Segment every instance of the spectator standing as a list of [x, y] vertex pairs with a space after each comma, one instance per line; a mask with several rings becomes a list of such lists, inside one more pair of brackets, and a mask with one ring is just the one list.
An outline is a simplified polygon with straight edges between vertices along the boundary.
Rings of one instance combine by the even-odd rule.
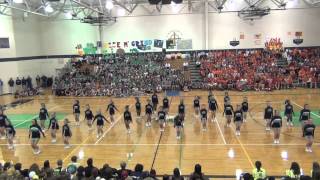
[[16, 81], [15, 84], [16, 82], [16, 87], [17, 87], [16, 91], [20, 92], [22, 88], [22, 81], [18, 78], [20, 77], [17, 77]]
[[14, 85], [15, 83], [13, 79], [11, 77], [8, 82], [9, 88], [9, 93], [12, 94], [13, 94], [14, 90]]

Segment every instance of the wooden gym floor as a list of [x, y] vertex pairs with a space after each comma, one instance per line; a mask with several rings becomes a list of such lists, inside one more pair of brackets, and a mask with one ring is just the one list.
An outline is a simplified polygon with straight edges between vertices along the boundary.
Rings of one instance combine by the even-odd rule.
[[[21, 162], [26, 167], [35, 162], [42, 165], [43, 161], [48, 159], [54, 168], [57, 159], [62, 159], [66, 165], [73, 155], [81, 156], [80, 163], [85, 165], [87, 158], [92, 157], [96, 166], [101, 166], [106, 163], [118, 169], [120, 161], [126, 161], [131, 169], [138, 163], [142, 163], [147, 171], [152, 167], [156, 169], [158, 174], [172, 174], [173, 169], [178, 166], [183, 174], [190, 174], [193, 170], [195, 164], [200, 163], [205, 174], [210, 175], [235, 175], [236, 168], [245, 171], [251, 171], [256, 160], [260, 160], [269, 175], [284, 175], [286, 169], [290, 167], [291, 161], [297, 161], [301, 166], [306, 174], [310, 173], [312, 162], [320, 158], [320, 132], [316, 128], [315, 142], [312, 153], [306, 153], [304, 147], [305, 141], [301, 136], [301, 129], [297, 126], [291, 128], [283, 127], [279, 145], [273, 145], [273, 134], [265, 131], [264, 122], [262, 118], [262, 114], [267, 100], [271, 101], [274, 108], [283, 110], [284, 99], [291, 99], [296, 112], [300, 110], [304, 103], [309, 103], [312, 110], [320, 109], [320, 98], [319, 89], [297, 89], [269, 92], [230, 92], [231, 100], [234, 106], [241, 103], [243, 96], [248, 96], [250, 111], [247, 122], [243, 124], [240, 137], [235, 136], [235, 127], [233, 123], [231, 128], [224, 128], [225, 120], [222, 116], [223, 91], [214, 91], [220, 107], [217, 118], [219, 123], [209, 123], [207, 132], [202, 132], [199, 120], [194, 120], [192, 104], [195, 95], [201, 96], [201, 103], [207, 103], [208, 91], [200, 91], [182, 92], [180, 97], [169, 97], [171, 104], [169, 115], [175, 115], [181, 97], [185, 102], [187, 111], [183, 139], [177, 140], [175, 136], [175, 130], [170, 122], [166, 127], [164, 133], [160, 134], [158, 125], [154, 120], [152, 128], [145, 128], [143, 118], [140, 124], [135, 119], [134, 98], [112, 98], [121, 113], [116, 113], [116, 123], [112, 126], [108, 125], [104, 127], [105, 137], [97, 139], [95, 129], [90, 133], [84, 121], [79, 128], [73, 125], [74, 119], [72, 113], [73, 100], [79, 98], [82, 110], [81, 119], [83, 119], [84, 106], [89, 103], [94, 113], [99, 108], [105, 110], [110, 98], [104, 97], [75, 98], [71, 97], [55, 97], [50, 95], [35, 97], [33, 101], [6, 110], [6, 115], [38, 114], [40, 103], [45, 102], [49, 111], [63, 114], [72, 121], [73, 136], [71, 140], [72, 145], [71, 149], [64, 149], [61, 133], [61, 128], [58, 134], [58, 140], [56, 144], [51, 144], [50, 133], [46, 132], [47, 137], [40, 140], [42, 154], [34, 155], [29, 144], [28, 129], [18, 127], [24, 124], [29, 124], [32, 118], [24, 119], [18, 124], [15, 151], [7, 150], [6, 140], [0, 140], [0, 159], [6, 161]], [[133, 131], [129, 136], [126, 132], [122, 117], [122, 113], [125, 105], [129, 105], [134, 119], [132, 127]], [[10, 96], [0, 96], [0, 104], [8, 104], [15, 100]], [[316, 111], [313, 115], [317, 122], [320, 118]], [[147, 97], [141, 98], [144, 107]], [[160, 102], [163, 96], [159, 95]]]

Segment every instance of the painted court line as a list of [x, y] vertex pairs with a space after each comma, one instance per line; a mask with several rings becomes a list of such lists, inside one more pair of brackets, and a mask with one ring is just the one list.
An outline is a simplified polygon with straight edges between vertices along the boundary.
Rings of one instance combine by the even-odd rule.
[[[120, 115], [114, 123], [108, 128], [98, 140], [94, 143], [95, 145], [99, 143], [111, 129], [121, 120], [122, 116]], [[132, 106], [131, 104], [129, 107], [129, 110]]]
[[[151, 144], [145, 143], [138, 144], [132, 143], [133, 144], [127, 143], [111, 144], [85, 144], [87, 143], [81, 144], [82, 143], [78, 144], [70, 144], [73, 146], [156, 146], [159, 144], [153, 143], [149, 143]], [[159, 146], [182, 146], [180, 145], [187, 146], [241, 146], [241, 144], [211, 144], [212, 143], [204, 144], [196, 144], [198, 143], [193, 144], [189, 144], [181, 143], [183, 144], [177, 143], [178, 144], [171, 143], [161, 144], [160, 142]], [[274, 144], [272, 143], [268, 144], [260, 143], [262, 144], [256, 143], [252, 143], [254, 144], [242, 144], [244, 146], [276, 146], [274, 147], [281, 146], [305, 146], [305, 144]], [[62, 146], [66, 145], [62, 143], [54, 144], [47, 144], [49, 143], [41, 144], [41, 143], [38, 145], [43, 146]], [[15, 144], [15, 146], [30, 146], [30, 144]], [[6, 146], [9, 144], [0, 144], [0, 146]], [[312, 145], [320, 145], [320, 143], [315, 143]]]
[[[94, 133], [90, 134], [92, 135], [87, 136], [87, 138], [80, 144], [76, 145], [77, 147], [72, 150], [63, 160], [64, 163], [74, 152], [75, 152], [82, 146], [86, 145], [85, 144]], [[120, 121], [120, 120], [122, 116], [120, 115], [117, 119], [114, 124], [110, 126], [106, 132], [92, 145], [97, 145], [97, 143], [99, 143], [106, 134], [110, 131], [112, 127], [114, 127], [117, 122]], [[127, 99], [126, 104], [128, 101]]]
[[[227, 143], [225, 139], [224, 134], [223, 134], [219, 124], [219, 122], [217, 118], [216, 121], [215, 121], [218, 127], [218, 129], [224, 143], [224, 144], [228, 144]], [[217, 104], [218, 102], [219, 107], [222, 107], [218, 100], [216, 98]], [[218, 109], [219, 111], [221, 110], [219, 109]], [[217, 114], [216, 115], [217, 117]]]
[[[302, 109], [303, 109], [303, 106], [300, 105], [293, 101], [292, 100], [293, 104], [294, 104]], [[320, 118], [320, 116], [312, 112], [310, 113]]]
[[[38, 117], [40, 116], [36, 115], [26, 120], [22, 121], [22, 122], [15, 125], [14, 124], [14, 128], [15, 128], [25, 123], [29, 122]], [[58, 107], [60, 106], [55, 106], [53, 107], [49, 109], [48, 108], [48, 112], [52, 111], [52, 110], [57, 108]]]

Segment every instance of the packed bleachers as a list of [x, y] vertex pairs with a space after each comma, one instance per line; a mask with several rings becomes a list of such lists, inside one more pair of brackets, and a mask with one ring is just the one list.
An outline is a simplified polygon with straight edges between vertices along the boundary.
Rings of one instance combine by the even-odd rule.
[[[66, 70], [56, 78], [53, 87], [53, 91], [56, 95], [71, 96], [102, 96], [113, 95], [119, 97], [134, 95], [140, 95], [156, 91], [168, 90], [172, 89], [177, 90], [183, 90], [191, 88], [195, 88], [228, 90], [265, 90], [267, 91], [303, 87], [316, 88], [320, 86], [320, 52], [319, 48], [293, 48], [282, 51], [273, 52], [261, 49], [241, 50], [221, 50], [204, 52], [195, 52], [185, 57], [181, 58], [178, 54], [148, 53], [125, 54], [124, 56], [117, 56], [113, 55], [103, 58], [96, 58], [88, 57], [72, 62], [70, 68]], [[188, 70], [188, 63], [192, 61], [200, 65], [200, 72], [203, 81], [195, 82], [191, 82], [190, 72]], [[288, 65], [282, 66], [277, 64], [281, 60], [288, 61]]]
[[[143, 164], [136, 164], [134, 169], [127, 168], [127, 164], [124, 162], [120, 162], [120, 168], [115, 168], [106, 163], [102, 167], [98, 167], [94, 164], [94, 160], [91, 158], [87, 159], [86, 165], [82, 165], [77, 162], [78, 158], [73, 156], [70, 164], [64, 164], [62, 160], [57, 160], [55, 165], [52, 165], [49, 160], [45, 160], [42, 167], [34, 162], [30, 167], [26, 168], [20, 163], [13, 164], [12, 162], [6, 162], [0, 166], [0, 179], [12, 179], [16, 180], [31, 179], [62, 180], [106, 180], [110, 179], [119, 180], [155, 180], [159, 179], [168, 180], [181, 180], [185, 179], [196, 180], [204, 180], [214, 178], [214, 175], [205, 175], [200, 164], [196, 164], [194, 167], [194, 171], [188, 174], [182, 175], [179, 168], [174, 168], [171, 174], [158, 175], [155, 169], [151, 168], [150, 171], [145, 168]], [[313, 162], [311, 173], [304, 174], [302, 169], [297, 162], [292, 162], [290, 167], [284, 171], [283, 176], [277, 176], [277, 178], [281, 177], [282, 179], [295, 180], [316, 180], [320, 179], [320, 167], [318, 162]], [[268, 174], [268, 170], [264, 169], [260, 161], [255, 161], [255, 168], [250, 172], [239, 172], [239, 174], [230, 176], [237, 179], [250, 180], [272, 180], [276, 178], [275, 176], [271, 176]], [[224, 177], [226, 178], [231, 175]]]
[[[275, 90], [293, 88], [299, 85], [317, 88], [320, 81], [319, 70], [320, 59], [319, 58], [319, 48], [305, 48], [303, 49], [289, 49], [284, 52], [271, 52], [263, 49], [247, 50], [231, 50], [211, 51], [204, 55], [199, 56], [199, 60], [201, 63], [201, 74], [203, 77], [206, 88], [242, 90]], [[277, 66], [277, 61], [282, 58], [288, 59], [289, 63], [289, 66], [281, 67], [283, 66]]]
[[132, 95], [139, 95], [153, 92], [154, 90], [159, 91], [170, 89], [181, 89], [190, 81], [184, 77], [183, 69], [175, 69], [167, 66], [164, 62], [164, 56], [161, 54], [154, 54], [150, 53], [148, 54], [132, 54], [124, 56], [111, 56], [103, 59], [95, 58], [86, 58], [72, 63], [72, 67], [56, 78], [53, 88], [55, 95], [72, 96], [112, 96], [122, 97]]
[[290, 73], [290, 74], [294, 79], [300, 86], [305, 87], [314, 88], [319, 87], [320, 77], [320, 48], [291, 48], [286, 50], [284, 54], [284, 55], [287, 59], [289, 64], [287, 69]]

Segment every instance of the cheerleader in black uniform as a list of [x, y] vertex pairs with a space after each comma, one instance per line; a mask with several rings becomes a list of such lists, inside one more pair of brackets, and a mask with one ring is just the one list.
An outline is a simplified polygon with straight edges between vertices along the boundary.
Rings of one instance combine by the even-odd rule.
[[199, 116], [200, 108], [200, 97], [198, 96], [196, 96], [193, 102], [193, 105], [195, 113], [195, 117], [198, 117]]
[[6, 134], [5, 132], [6, 128], [5, 130], [6, 125], [6, 121], [10, 121], [9, 120], [5, 114], [4, 113], [3, 109], [0, 109], [0, 134], [1, 138], [0, 136], [1, 139], [5, 139], [6, 138], [5, 134]]
[[292, 123], [294, 112], [293, 107], [290, 102], [290, 100], [286, 100], [285, 105], [285, 111], [284, 113], [286, 117], [287, 121], [287, 126], [293, 126], [293, 121]]
[[183, 126], [183, 118], [181, 114], [180, 114], [176, 116], [175, 115], [174, 122], [174, 127], [176, 130], [176, 137], [177, 139], [181, 139], [181, 133]]
[[210, 90], [208, 94], [208, 104], [210, 100], [213, 95], [212, 91]]
[[267, 102], [267, 106], [264, 111], [264, 117], [266, 124], [266, 131], [270, 131], [270, 123], [273, 116], [273, 109], [270, 103], [271, 102]]
[[312, 146], [314, 139], [314, 133], [316, 126], [313, 124], [312, 119], [310, 119], [306, 121], [304, 128], [304, 136], [306, 139], [307, 140], [306, 147], [305, 151], [308, 152], [312, 152]]
[[239, 105], [236, 106], [236, 111], [234, 113], [234, 122], [236, 126], [236, 135], [239, 136], [240, 136], [240, 131], [243, 120], [243, 113], [241, 109], [241, 106]]
[[34, 155], [35, 154], [39, 154], [41, 152], [39, 147], [38, 144], [42, 133], [43, 137], [45, 137], [45, 135], [41, 129], [41, 127], [37, 124], [37, 120], [35, 119], [32, 120], [32, 124], [29, 128], [29, 140], [31, 137], [31, 146], [33, 150]]
[[62, 136], [64, 141], [64, 145], [66, 145], [63, 147], [67, 149], [71, 147], [69, 141], [72, 135], [72, 132], [69, 125], [69, 121], [66, 117], [66, 119], [64, 119], [64, 124], [62, 128]]
[[303, 109], [300, 111], [300, 115], [299, 120], [301, 124], [302, 132], [303, 133], [305, 123], [306, 125], [306, 121], [308, 121], [309, 120], [311, 116], [311, 112], [309, 108], [309, 105], [307, 104], [305, 104]]
[[156, 93], [157, 92], [154, 92], [151, 98], [152, 102], [153, 110], [154, 113], [156, 113], [158, 104], [159, 102], [158, 97]]
[[160, 132], [163, 132], [164, 131], [166, 116], [166, 112], [165, 112], [163, 107], [161, 106], [160, 106], [158, 114], [158, 119], [160, 127]]
[[44, 103], [41, 103], [41, 106], [39, 114], [40, 126], [42, 129], [43, 130], [45, 130], [45, 122], [48, 118], [49, 120], [49, 115], [45, 105]]
[[58, 140], [56, 140], [56, 134], [58, 129], [59, 131], [59, 127], [58, 120], [56, 118], [56, 114], [54, 111], [51, 115], [50, 122], [49, 121], [48, 131], [51, 127], [51, 138], [52, 138], [51, 142], [54, 143]]
[[13, 140], [15, 136], [16, 132], [10, 121], [6, 121], [5, 124], [6, 122], [6, 135], [8, 143], [8, 149], [14, 149]]
[[270, 124], [274, 132], [274, 144], [279, 144], [280, 135], [282, 124], [282, 117], [280, 116], [278, 111], [276, 109], [274, 112], [274, 115], [271, 120]]
[[226, 127], [230, 127], [230, 124], [234, 113], [233, 112], [233, 106], [229, 103], [231, 102], [226, 102], [224, 109], [223, 116], [225, 115], [226, 117], [227, 122], [226, 123]]
[[225, 92], [224, 101], [224, 105], [225, 105], [229, 102], [231, 102], [231, 99], [228, 93], [228, 91]]
[[131, 112], [129, 110], [129, 106], [127, 105], [125, 106], [124, 117], [124, 121], [127, 131], [128, 134], [132, 133], [131, 132], [130, 127], [130, 123], [132, 123], [132, 119]]
[[114, 117], [115, 111], [118, 111], [119, 112], [115, 105], [114, 104], [114, 103], [111, 99], [110, 102], [107, 107], [107, 111], [109, 111], [110, 121], [111, 119], [111, 124], [115, 123], [114, 122]]
[[135, 107], [136, 107], [137, 118], [139, 118], [140, 120], [141, 114], [141, 103], [139, 97], [134, 98], [136, 99]]
[[92, 122], [93, 124], [96, 119], [97, 121], [97, 138], [101, 137], [103, 135], [103, 131], [104, 121], [105, 121], [110, 124], [110, 122], [101, 114], [101, 110], [98, 110], [97, 113], [97, 115], [95, 116], [93, 121]]
[[183, 99], [182, 100], [181, 98], [180, 103], [178, 107], [178, 113], [181, 117], [182, 118], [182, 122], [184, 125], [185, 111], [185, 107]]
[[207, 129], [207, 108], [206, 110], [204, 103], [201, 107], [200, 113], [202, 126], [202, 131], [206, 131]]
[[215, 122], [216, 120], [216, 112], [218, 108], [218, 104], [215, 98], [213, 97], [215, 96], [211, 96], [210, 100], [209, 101], [210, 118], [212, 122]]
[[89, 126], [89, 131], [92, 130], [92, 123], [94, 116], [90, 108], [89, 104], [86, 105], [85, 115], [85, 119], [87, 122], [88, 128]]
[[163, 110], [164, 110], [167, 115], [169, 111], [169, 100], [167, 96], [165, 96], [163, 100]]
[[78, 126], [80, 126], [80, 118], [79, 120], [80, 116], [80, 105], [79, 100], [75, 100], [73, 107], [73, 112], [75, 119], [77, 127]]
[[152, 107], [151, 102], [148, 98], [147, 102], [148, 102], [146, 106], [145, 107], [145, 114], [147, 118], [146, 121], [146, 127], [151, 127], [151, 121], [153, 110], [153, 105]]
[[247, 113], [249, 109], [249, 105], [247, 97], [245, 97], [244, 96], [243, 101], [241, 105], [241, 109], [243, 114], [243, 122], [246, 122], [247, 117]]

